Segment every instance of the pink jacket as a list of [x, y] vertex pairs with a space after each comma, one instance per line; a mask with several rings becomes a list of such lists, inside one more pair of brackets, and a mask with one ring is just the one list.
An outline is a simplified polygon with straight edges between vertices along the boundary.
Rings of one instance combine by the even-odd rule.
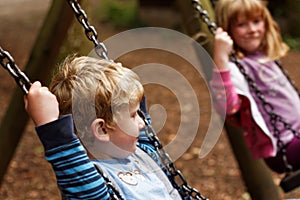
[[232, 124], [242, 128], [247, 145], [254, 159], [272, 157], [276, 155], [277, 150], [276, 141], [268, 129], [266, 124], [253, 98], [250, 93], [248, 85], [244, 77], [234, 63], [229, 63], [228, 66], [229, 70], [219, 71], [214, 70], [212, 79], [210, 83], [215, 108], [218, 113], [226, 115], [226, 120]]

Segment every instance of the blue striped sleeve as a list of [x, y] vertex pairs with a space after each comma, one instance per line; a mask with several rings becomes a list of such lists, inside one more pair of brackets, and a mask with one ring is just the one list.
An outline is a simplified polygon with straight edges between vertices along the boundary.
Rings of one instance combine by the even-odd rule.
[[72, 126], [68, 123], [72, 123], [72, 119], [70, 115], [69, 117], [62, 118], [55, 122], [36, 128], [39, 136], [45, 148], [46, 160], [51, 163], [56, 175], [58, 185], [63, 194], [70, 200], [81, 199], [109, 199], [110, 197], [106, 184], [104, 180], [88, 157], [85, 150], [78, 139], [74, 136]]

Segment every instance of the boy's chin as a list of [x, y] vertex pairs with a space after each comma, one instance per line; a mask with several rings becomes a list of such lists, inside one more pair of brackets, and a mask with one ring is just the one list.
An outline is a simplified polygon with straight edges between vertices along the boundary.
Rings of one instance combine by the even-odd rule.
[[128, 157], [136, 151], [136, 146], [133, 147], [132, 150], [125, 150], [121, 148], [110, 142], [99, 145], [93, 145], [93, 146], [88, 148], [89, 153], [96, 159], [102, 159], [100, 160], [107, 159], [112, 159], [117, 158], [119, 159]]

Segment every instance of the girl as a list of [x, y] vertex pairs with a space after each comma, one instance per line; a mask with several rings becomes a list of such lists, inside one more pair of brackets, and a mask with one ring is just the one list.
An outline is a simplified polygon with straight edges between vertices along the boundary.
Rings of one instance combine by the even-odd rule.
[[[228, 121], [236, 124], [243, 129], [244, 136], [247, 144], [254, 158], [263, 158], [271, 169], [279, 173], [282, 173], [289, 170], [296, 170], [300, 168], [300, 160], [297, 155], [300, 153], [300, 140], [295, 137], [293, 133], [298, 131], [300, 127], [300, 103], [298, 94], [282, 72], [276, 61], [286, 55], [289, 47], [283, 42], [277, 25], [271, 16], [265, 4], [260, 0], [219, 0], [216, 6], [216, 10], [217, 24], [221, 27], [216, 30], [214, 49], [214, 61], [216, 65], [211, 85], [215, 101], [215, 106], [218, 111], [226, 110], [226, 116]], [[245, 70], [243, 75], [239, 69], [236, 62], [232, 62], [228, 56], [234, 51], [238, 61]], [[224, 84], [226, 94], [222, 94], [220, 89]], [[221, 75], [222, 80], [217, 79], [217, 72]]]

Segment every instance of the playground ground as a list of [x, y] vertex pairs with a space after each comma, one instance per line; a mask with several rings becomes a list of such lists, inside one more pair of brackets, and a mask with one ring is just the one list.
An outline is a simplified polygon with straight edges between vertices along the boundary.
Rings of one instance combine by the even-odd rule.
[[[198, 98], [200, 107], [203, 111], [201, 118], [200, 127], [197, 135], [193, 143], [186, 153], [177, 160], [176, 164], [186, 177], [188, 182], [194, 187], [198, 189], [207, 197], [213, 200], [245, 200], [250, 199], [242, 180], [238, 166], [235, 160], [225, 133], [223, 132], [211, 152], [205, 157], [200, 159], [198, 156], [199, 150], [210, 119], [209, 113], [210, 103], [209, 95], [205, 85], [199, 78], [193, 76], [194, 72], [177, 68], [180, 72], [185, 73], [192, 85], [203, 84], [200, 91], [195, 91]], [[55, 178], [50, 166], [44, 158], [44, 151], [35, 133], [33, 123], [29, 122], [13, 157], [0, 189], [0, 199], [5, 200], [38, 200], [42, 199], [59, 200], [59, 193], [56, 186]], [[1, 9], [0, 18], [0, 44], [2, 48], [8, 50], [15, 59], [18, 66], [23, 67], [28, 59], [31, 49], [49, 5], [50, 1], [28, 0], [1, 0], [0, 5]], [[158, 103], [164, 106], [171, 119], [168, 120], [162, 132], [168, 133], [172, 133], [176, 132], [178, 121], [176, 120], [180, 115], [176, 109], [178, 105], [171, 93], [163, 89], [155, 90], [146, 87], [146, 94], [150, 104]], [[14, 82], [7, 72], [0, 68], [0, 78], [1, 82], [0, 87], [0, 119], [3, 118], [6, 109], [11, 99], [12, 93], [16, 87]], [[299, 52], [291, 52], [282, 62], [297, 85], [300, 86], [299, 66], [300, 66]], [[119, 31], [106, 23], [104, 24], [97, 24], [96, 29], [100, 31], [100, 35], [105, 38]], [[145, 55], [137, 53], [133, 58], [124, 58], [125, 63], [142, 64], [145, 60]], [[300, 198], [300, 188], [286, 194], [282, 194], [282, 198]], [[151, 51], [148, 52], [149, 57], [155, 57], [164, 61], [164, 55], [150, 55]], [[170, 61], [167, 65], [176, 67], [180, 64]], [[280, 176], [274, 174], [274, 181], [278, 184]], [[161, 135], [164, 139], [175, 135], [168, 136]]]

